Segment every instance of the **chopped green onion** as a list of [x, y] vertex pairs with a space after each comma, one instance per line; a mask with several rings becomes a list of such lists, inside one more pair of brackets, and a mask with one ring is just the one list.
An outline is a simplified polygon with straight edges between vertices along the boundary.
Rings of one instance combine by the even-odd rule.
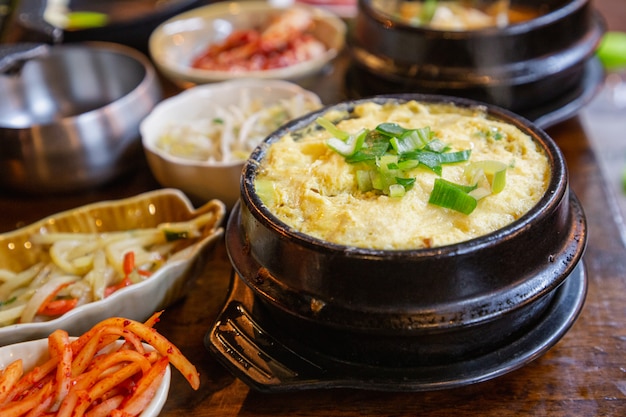
[[499, 171], [497, 171], [493, 176], [493, 178], [491, 182], [491, 189], [492, 193], [496, 194], [501, 192], [504, 188], [506, 184], [506, 169]]
[[380, 123], [376, 128], [377, 131], [387, 136], [392, 137], [400, 137], [406, 133], [407, 129], [406, 129], [395, 123]]
[[255, 182], [255, 190], [261, 201], [268, 206], [271, 206], [275, 204], [275, 192], [274, 185], [273, 181], [267, 180], [261, 180], [257, 179]]
[[417, 153], [416, 158], [420, 163], [427, 167], [440, 176], [442, 172], [441, 160], [440, 159], [439, 154], [432, 152], [425, 151]]
[[373, 189], [381, 191], [385, 188], [383, 177], [378, 171], [371, 171], [371, 176], [370, 174]]
[[411, 134], [401, 138], [393, 137], [390, 139], [390, 143], [397, 153], [401, 154], [421, 149], [426, 145], [420, 140], [419, 135], [415, 134]]
[[397, 155], [387, 154], [381, 157], [378, 162], [378, 175], [373, 183], [374, 183], [374, 188], [381, 190], [386, 194], [388, 194], [390, 186], [397, 183], [396, 178], [400, 176], [400, 171], [397, 167], [397, 163], [398, 159]]
[[404, 196], [406, 192], [405, 187], [399, 184], [391, 184], [389, 188], [389, 196], [393, 198], [399, 198]]
[[372, 184], [371, 171], [369, 170], [357, 170], [356, 174], [357, 184], [358, 189], [362, 192], [366, 192], [370, 191], [374, 188]]
[[417, 135], [419, 139], [424, 144], [428, 143], [432, 139], [433, 133], [429, 127], [420, 128], [416, 129], [407, 129], [395, 123], [380, 123], [376, 128], [376, 130], [385, 135], [391, 137], [403, 138], [407, 137], [411, 135]]
[[326, 130], [334, 137], [346, 142], [350, 136], [350, 133], [344, 131], [338, 128], [329, 120], [323, 117], [319, 117], [316, 119], [316, 123], [323, 127]]
[[449, 164], [468, 161], [472, 150], [464, 150], [456, 152], [437, 153], [441, 164]]
[[390, 145], [388, 138], [375, 131], [370, 131], [366, 136], [362, 147], [352, 155], [346, 158], [346, 162], [351, 163], [374, 161], [387, 153]]
[[362, 148], [367, 134], [367, 130], [363, 129], [355, 135], [351, 135], [344, 141], [339, 139], [335, 137], [330, 138], [327, 143], [329, 147], [338, 153], [345, 157], [352, 156]]
[[434, 152], [441, 153], [442, 153], [448, 150], [450, 148], [445, 143], [437, 139], [433, 139], [428, 142], [425, 148], [426, 149]]
[[477, 200], [468, 194], [473, 188], [453, 183], [443, 179], [442, 178], [435, 179], [434, 186], [428, 201], [431, 204], [454, 210], [466, 214], [471, 214], [477, 205]]
[[490, 191], [495, 194], [500, 192], [504, 189], [506, 182], [506, 176], [507, 164], [499, 161], [489, 160], [485, 160], [483, 161], [476, 161], [469, 164], [465, 169], [465, 175], [470, 184], [477, 184], [481, 175], [485, 176], [490, 185]]
[[392, 146], [398, 154], [409, 152], [424, 148], [431, 141], [433, 134], [429, 127], [417, 129], [406, 129], [394, 123], [383, 123], [376, 127], [377, 131], [391, 138], [390, 142]]
[[420, 163], [421, 162], [417, 159], [406, 159], [398, 162], [398, 168], [404, 171], [407, 171], [418, 167]]
[[367, 129], [362, 129], [355, 134], [351, 134], [336, 127], [337, 126], [324, 117], [318, 117], [316, 120], [317, 123], [333, 135], [327, 142], [328, 146], [335, 151], [345, 157], [352, 156], [362, 148], [366, 138], [368, 131]]
[[[359, 163], [363, 166], [356, 171], [357, 189], [362, 192], [375, 191], [393, 197], [402, 197], [415, 184], [416, 178], [407, 178], [406, 172], [423, 166], [433, 171], [437, 176], [442, 176], [442, 165], [469, 161], [471, 150], [449, 152], [450, 148], [434, 136], [434, 132], [428, 127], [416, 129], [407, 129], [395, 123], [381, 123], [373, 130], [362, 129], [356, 134], [342, 131], [327, 119], [320, 117], [316, 122], [334, 136], [326, 142], [329, 147], [343, 156], [347, 162], [353, 164]], [[507, 165], [497, 161], [481, 161], [469, 164], [465, 171], [469, 185], [460, 185], [438, 178], [429, 199], [430, 203], [468, 214], [474, 210], [478, 200], [504, 189]]]
[[480, 200], [492, 194], [492, 193], [489, 187], [478, 187], [468, 193], [470, 196], [477, 200]]
[[396, 182], [401, 185], [407, 190], [413, 186], [416, 180], [415, 178], [408, 178], [396, 177]]

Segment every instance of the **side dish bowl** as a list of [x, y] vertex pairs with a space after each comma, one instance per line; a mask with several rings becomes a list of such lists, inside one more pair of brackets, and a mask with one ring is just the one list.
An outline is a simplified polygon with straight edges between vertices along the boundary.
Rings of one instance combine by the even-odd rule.
[[[260, 1], [220, 2], [188, 11], [180, 14], [166, 21], [156, 28], [150, 37], [149, 46], [150, 53], [157, 67], [169, 78], [181, 85], [187, 87], [191, 84], [200, 84], [239, 78], [258, 78], [292, 80], [300, 79], [318, 72], [338, 55], [344, 46], [346, 29], [346, 25], [340, 18], [328, 11], [300, 4], [283, 7]], [[311, 33], [326, 46], [326, 51], [319, 57], [281, 68], [251, 71], [216, 71], [192, 68], [191, 64], [192, 60], [207, 49], [212, 44], [220, 42], [236, 31], [247, 29], [258, 29], [267, 24], [271, 17], [278, 15], [291, 7], [304, 9], [312, 12], [314, 21]]]
[[212, 200], [196, 210], [184, 194], [178, 190], [163, 189], [120, 200], [95, 203], [53, 215], [23, 228], [0, 235], [0, 268], [17, 272], [23, 270], [39, 261], [40, 252], [30, 241], [32, 234], [39, 233], [66, 232], [71, 233], [97, 233], [153, 227], [161, 223], [191, 220], [203, 213], [212, 213], [213, 221], [202, 229], [202, 236], [183, 249], [172, 255], [160, 268], [144, 281], [122, 288], [104, 299], [79, 306], [60, 316], [48, 321], [7, 325], [0, 328], [0, 346], [23, 341], [46, 337], [55, 329], [62, 328], [72, 335], [84, 333], [96, 323], [108, 317], [117, 316], [143, 321], [154, 312], [167, 306], [184, 296], [204, 267], [207, 257], [224, 232], [221, 226], [225, 215], [225, 207], [220, 200]]
[[[241, 185], [241, 203], [230, 217], [226, 232], [226, 245], [236, 272], [249, 287], [273, 320], [302, 339], [304, 344], [349, 361], [398, 366], [445, 364], [473, 357], [510, 343], [541, 321], [557, 290], [572, 273], [581, 259], [586, 243], [586, 220], [579, 202], [569, 189], [566, 163], [558, 147], [546, 133], [521, 117], [500, 108], [465, 99], [414, 94], [382, 96], [340, 103], [310, 114], [281, 128], [256, 149], [246, 164]], [[548, 158], [550, 175], [545, 193], [529, 211], [509, 225], [480, 237], [445, 246], [411, 250], [378, 250], [332, 243], [301, 233], [277, 218], [262, 201], [255, 182], [269, 149], [285, 134], [307, 132], [319, 117], [332, 111], [349, 112], [358, 104], [372, 101], [379, 104], [403, 103], [410, 100], [429, 103], [451, 103], [460, 108], [481, 108], [487, 112], [487, 117], [513, 125], [526, 134]]]
[[67, 193], [81, 191], [102, 185], [132, 170], [136, 159], [142, 157], [139, 133], [139, 123], [161, 99], [162, 91], [153, 66], [145, 56], [132, 48], [111, 43], [93, 43], [63, 45], [0, 45], [0, 68], [5, 61], [6, 66], [0, 69], [0, 124], [0, 186], [31, 194]]
[[[150, 169], [161, 185], [181, 189], [194, 201], [204, 202], [210, 199], [220, 199], [231, 209], [239, 197], [239, 186], [244, 160], [256, 145], [253, 145], [245, 157], [231, 158], [227, 160], [198, 160], [197, 154], [186, 157], [175, 155], [159, 146], [159, 141], [173, 126], [193, 126], [188, 135], [205, 134], [202, 143], [211, 143], [209, 137], [211, 121], [215, 119], [221, 119], [220, 126], [225, 126], [227, 121], [222, 120], [224, 114], [239, 113], [244, 115], [244, 120], [230, 123], [235, 131], [256, 117], [262, 112], [283, 102], [294, 104], [290, 111], [295, 112], [298, 105], [306, 112], [322, 107], [320, 99], [316, 94], [290, 82], [279, 80], [266, 80], [240, 79], [204, 85], [195, 86], [158, 104], [140, 125], [143, 146]], [[229, 139], [222, 135], [220, 145], [227, 141], [232, 143], [238, 141], [234, 136]], [[173, 136], [170, 141], [176, 144], [184, 141]], [[243, 107], [257, 107], [256, 103], [261, 107], [254, 111]], [[269, 127], [268, 136], [275, 128]], [[257, 126], [256, 130], [260, 131], [261, 127]]]
[[[6, 346], [0, 347], [0, 370], [5, 369], [9, 364], [18, 359], [22, 359], [24, 369], [26, 372], [43, 363], [49, 358], [48, 338], [16, 343]], [[164, 405], [168, 396], [171, 379], [171, 369], [169, 365], [166, 369], [165, 374], [152, 399], [148, 405], [139, 415], [141, 417], [157, 417]], [[145, 344], [146, 349], [152, 349], [149, 345]], [[117, 346], [124, 341], [117, 341]]]

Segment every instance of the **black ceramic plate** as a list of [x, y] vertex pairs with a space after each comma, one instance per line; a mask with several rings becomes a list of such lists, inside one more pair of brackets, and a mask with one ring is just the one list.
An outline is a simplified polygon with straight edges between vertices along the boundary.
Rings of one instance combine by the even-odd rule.
[[[580, 83], [577, 87], [556, 99], [532, 108], [515, 112], [533, 122], [541, 128], [545, 129], [576, 115], [578, 111], [592, 99], [599, 90], [604, 80], [604, 70], [599, 60], [594, 58], [589, 60], [585, 65], [584, 74]], [[375, 91], [376, 87], [373, 90], [371, 85], [363, 80], [358, 70], [354, 67], [349, 69], [346, 75], [345, 85], [348, 95], [354, 98], [358, 98], [383, 93], [380, 91]]]
[[205, 337], [205, 345], [225, 367], [251, 387], [264, 392], [274, 392], [326, 388], [349, 388], [392, 391], [422, 391], [451, 388], [476, 383], [497, 377], [519, 368], [542, 355], [559, 341], [574, 323], [583, 306], [587, 289], [587, 279], [584, 265], [582, 261], [558, 289], [549, 308], [534, 328], [509, 345], [481, 356], [446, 365], [405, 368], [380, 367], [346, 362], [324, 355], [298, 343], [292, 336], [284, 333], [276, 324], [264, 319], [262, 314], [256, 316], [252, 313], [257, 310], [253, 293], [237, 275], [233, 277], [230, 294], [218, 319]]

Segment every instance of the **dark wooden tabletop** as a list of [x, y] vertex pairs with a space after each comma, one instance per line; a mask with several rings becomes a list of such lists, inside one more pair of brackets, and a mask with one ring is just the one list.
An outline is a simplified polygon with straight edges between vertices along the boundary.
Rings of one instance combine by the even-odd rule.
[[[589, 237], [584, 260], [587, 270], [589, 285], [585, 305], [577, 321], [566, 335], [545, 354], [517, 370], [488, 381], [457, 388], [426, 392], [384, 392], [348, 389], [308, 390], [294, 392], [266, 394], [251, 389], [230, 374], [204, 347], [204, 336], [214, 322], [227, 295], [231, 270], [223, 244], [219, 244], [188, 297], [166, 309], [157, 328], [178, 346], [198, 368], [201, 374], [201, 387], [194, 392], [180, 374], [173, 372], [171, 389], [162, 416], [426, 416], [626, 416], [626, 253], [622, 236], [626, 234], [621, 223], [614, 220], [610, 207], [611, 195], [594, 149], [579, 118], [573, 117], [547, 130], [563, 151], [569, 168], [571, 188], [581, 201], [587, 218]], [[12, 230], [54, 213], [96, 201], [128, 197], [158, 187], [144, 162], [140, 161], [138, 169], [132, 174], [103, 188], [79, 194], [43, 197], [22, 196], [0, 190], [0, 232]], [[626, 25], [626, 20], [614, 18], [624, 14], [626, 7], [622, 1], [603, 0], [595, 2], [613, 28]], [[330, 73], [317, 85], [325, 102], [341, 98], [333, 81], [337, 74]]]

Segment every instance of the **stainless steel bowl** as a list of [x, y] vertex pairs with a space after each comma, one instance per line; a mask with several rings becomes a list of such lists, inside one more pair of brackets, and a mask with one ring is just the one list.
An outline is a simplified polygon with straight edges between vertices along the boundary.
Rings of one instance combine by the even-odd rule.
[[104, 184], [126, 172], [142, 157], [139, 130], [139, 124], [161, 98], [162, 92], [154, 69], [146, 57], [132, 48], [106, 43], [87, 43], [74, 45], [46, 46], [14, 45], [5, 49], [0, 61], [0, 186], [19, 191], [38, 194], [77, 191]]

